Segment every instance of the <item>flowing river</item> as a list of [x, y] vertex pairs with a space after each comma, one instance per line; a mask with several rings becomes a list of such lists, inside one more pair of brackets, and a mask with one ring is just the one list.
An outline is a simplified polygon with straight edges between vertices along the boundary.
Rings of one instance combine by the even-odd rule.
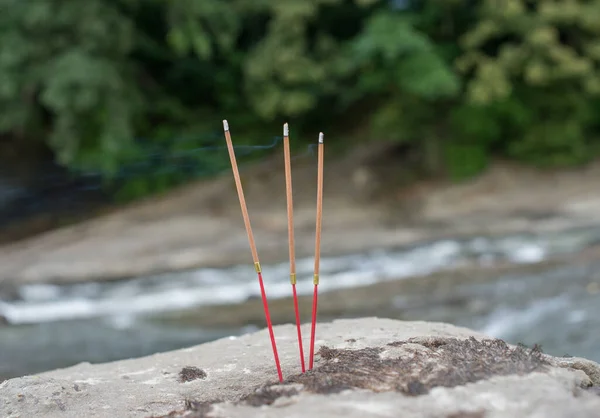
[[[321, 266], [320, 320], [367, 315], [405, 319], [443, 321], [470, 327], [512, 343], [541, 344], [543, 350], [551, 354], [581, 356], [600, 362], [600, 256], [583, 261], [576, 257], [600, 244], [600, 225], [557, 233], [533, 234], [427, 242], [407, 247], [323, 259]], [[251, 264], [223, 269], [205, 269], [118, 281], [60, 285], [35, 284], [0, 292], [0, 316], [10, 325], [0, 326], [0, 379], [72, 365], [82, 361], [101, 362], [146, 355], [253, 331], [263, 326], [261, 320], [251, 320], [242, 308], [259, 298], [259, 289]], [[275, 323], [290, 322], [291, 305], [282, 302], [291, 294], [287, 263], [263, 266], [266, 287], [273, 309]], [[303, 297], [303, 319], [309, 310], [307, 302], [312, 291], [312, 259], [300, 259], [298, 263], [298, 291]], [[540, 268], [522, 268], [537, 266], [557, 258], [560, 262]], [[474, 267], [478, 273], [465, 273], [457, 280], [455, 271], [467, 272]], [[498, 265], [512, 266], [516, 269], [497, 269]]]

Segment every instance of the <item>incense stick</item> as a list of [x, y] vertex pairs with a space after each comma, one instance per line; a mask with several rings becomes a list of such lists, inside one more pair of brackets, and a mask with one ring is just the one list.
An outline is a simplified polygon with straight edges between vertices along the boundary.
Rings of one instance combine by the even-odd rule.
[[322, 216], [323, 186], [324, 147], [323, 141], [324, 137], [322, 131], [319, 135], [318, 148], [318, 165], [317, 188], [316, 232], [315, 241], [315, 249], [314, 272], [313, 278], [314, 288], [312, 312], [311, 336], [310, 347], [310, 353], [309, 370], [313, 369], [315, 337], [317, 312], [320, 257], [321, 232]]
[[233, 173], [244, 222], [255, 268], [258, 278], [266, 320], [271, 341], [273, 352], [280, 383], [283, 379], [273, 329], [268, 306], [267, 298], [264, 286], [261, 267], [251, 227], [247, 208], [235, 155], [230, 134], [228, 122], [223, 119], [223, 126]]
[[302, 373], [305, 373], [305, 365], [301, 329], [301, 325], [296, 287], [296, 272], [295, 259], [294, 236], [293, 209], [293, 198], [292, 187], [291, 164], [289, 137], [289, 127], [286, 122], [283, 129], [284, 133], [284, 152], [285, 170], [286, 188], [287, 206], [288, 228], [289, 249], [290, 271], [290, 281], [292, 286], [293, 300], [295, 313], [300, 360]]

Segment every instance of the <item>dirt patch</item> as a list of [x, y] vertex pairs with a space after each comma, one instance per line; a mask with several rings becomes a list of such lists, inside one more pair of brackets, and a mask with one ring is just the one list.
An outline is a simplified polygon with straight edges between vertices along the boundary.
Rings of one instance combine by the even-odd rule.
[[217, 401], [209, 402], [201, 402], [186, 400], [184, 409], [179, 411], [173, 411], [167, 415], [157, 416], [153, 416], [149, 418], [208, 418], [213, 408], [213, 404], [218, 402]]
[[486, 415], [485, 411], [464, 412], [463, 411], [455, 413], [446, 416], [446, 418], [484, 418]]
[[[549, 365], [539, 347], [528, 348], [524, 346], [511, 347], [500, 339], [477, 340], [473, 337], [466, 339], [437, 338], [417, 338], [389, 343], [386, 347], [374, 347], [352, 350], [321, 347], [318, 353], [324, 361], [312, 371], [288, 377], [282, 384], [273, 382], [266, 383], [240, 399], [235, 403], [257, 407], [273, 404], [278, 398], [298, 395], [302, 390], [319, 394], [334, 394], [345, 390], [362, 389], [377, 392], [397, 392], [407, 396], [418, 396], [427, 394], [434, 387], [454, 387], [487, 379], [496, 376], [519, 375], [546, 370]], [[186, 410], [172, 413], [163, 417], [207, 417], [213, 404], [220, 401], [202, 402], [186, 401]], [[465, 411], [452, 414], [446, 418], [485, 418], [485, 411]], [[401, 347], [400, 355], [387, 353]]]
[[496, 376], [515, 374], [521, 375], [545, 369], [548, 364], [543, 358], [540, 348], [528, 349], [522, 346], [511, 348], [503, 340], [493, 339], [480, 341], [473, 338], [467, 340], [434, 338], [422, 341], [417, 339], [391, 343], [389, 347], [399, 347], [408, 344], [417, 344], [429, 350], [412, 350], [410, 355], [393, 358], [381, 358], [385, 348], [368, 348], [357, 350], [342, 350], [323, 347], [318, 352], [326, 362], [317, 369], [307, 373], [293, 376], [287, 379], [287, 383], [302, 383], [306, 391], [323, 394], [339, 392], [348, 389], [364, 389], [376, 392], [397, 391], [409, 396], [418, 396], [428, 393], [431, 388], [439, 386], [452, 387], [463, 385]]
[[179, 374], [179, 380], [181, 383], [188, 382], [199, 379], [204, 379], [208, 376], [205, 371], [194, 366], [187, 366], [182, 368]]
[[281, 397], [290, 397], [299, 394], [300, 390], [293, 387], [274, 385], [276, 386], [264, 386], [258, 389], [254, 392], [242, 398], [240, 402], [249, 405], [256, 407], [266, 405], [270, 405], [277, 399]]

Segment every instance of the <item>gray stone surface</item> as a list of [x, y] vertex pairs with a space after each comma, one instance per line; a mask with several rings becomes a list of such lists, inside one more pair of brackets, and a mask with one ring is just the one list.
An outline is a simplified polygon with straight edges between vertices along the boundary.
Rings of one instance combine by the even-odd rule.
[[[594, 386], [600, 386], [600, 365], [584, 359], [558, 359], [543, 355], [533, 358], [531, 371], [473, 380], [473, 375], [508, 370], [482, 358], [483, 368], [468, 358], [474, 347], [487, 338], [470, 330], [440, 323], [406, 322], [373, 318], [343, 320], [320, 324], [317, 329], [317, 348], [327, 346], [315, 360], [315, 371], [310, 375], [298, 376], [299, 366], [295, 328], [291, 324], [274, 328], [285, 379], [297, 384], [280, 386], [277, 382], [267, 330], [235, 338], [228, 338], [190, 348], [141, 358], [96, 365], [86, 364], [6, 381], [0, 384], [0, 417], [58, 417], [147, 417], [165, 415], [177, 410], [172, 416], [263, 417], [366, 417], [446, 417], [450, 418], [509, 417], [600, 417], [600, 399]], [[347, 369], [360, 378], [358, 388], [318, 393], [311, 389], [311, 375], [321, 387], [327, 375], [321, 371], [345, 365], [343, 356], [352, 356], [362, 350], [378, 361], [393, 363], [381, 372], [369, 372], [367, 363], [351, 363]], [[471, 369], [462, 369], [462, 360], [455, 361], [456, 368], [441, 364], [450, 358], [444, 350], [445, 341], [470, 342], [471, 351], [465, 350], [464, 362], [470, 361]], [[406, 373], [422, 372], [421, 380], [429, 389], [412, 396], [393, 390], [394, 382], [407, 382]], [[185, 412], [185, 400], [215, 403], [203, 412]], [[452, 373], [446, 388], [432, 383], [431, 373]], [[266, 402], [255, 394], [261, 391], [283, 392]], [[336, 372], [330, 376], [335, 383], [344, 373]], [[462, 379], [471, 379], [472, 383], [456, 384]], [[254, 406], [248, 401], [253, 395], [258, 401]], [[521, 363], [530, 361], [521, 351]], [[304, 327], [304, 335], [309, 336], [309, 327]], [[411, 367], [394, 368], [400, 363]]]

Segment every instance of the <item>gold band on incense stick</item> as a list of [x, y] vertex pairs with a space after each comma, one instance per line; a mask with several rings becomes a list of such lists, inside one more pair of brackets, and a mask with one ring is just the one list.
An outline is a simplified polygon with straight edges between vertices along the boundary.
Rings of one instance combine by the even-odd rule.
[[256, 273], [260, 273], [262, 272], [261, 267], [259, 262], [255, 262], [254, 265], [256, 272]]
[[293, 286], [294, 285], [297, 283], [296, 277], [296, 274], [295, 273], [291, 273], [290, 276], [290, 282]]
[[313, 283], [314, 285], [318, 285], [319, 283], [319, 274], [314, 274], [313, 277]]

